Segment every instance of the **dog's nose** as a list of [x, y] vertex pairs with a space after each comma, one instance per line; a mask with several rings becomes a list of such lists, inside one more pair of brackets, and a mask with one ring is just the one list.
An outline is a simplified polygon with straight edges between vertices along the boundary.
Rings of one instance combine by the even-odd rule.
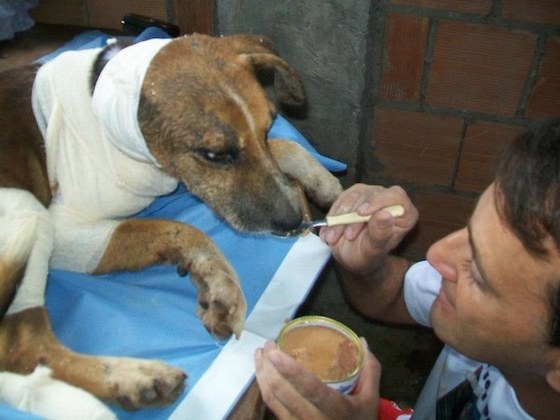
[[273, 221], [272, 226], [274, 232], [279, 232], [279, 233], [292, 231], [298, 228], [302, 223], [304, 219], [301, 215], [295, 215], [292, 217]]
[[[292, 232], [300, 227], [304, 220], [311, 220], [311, 212], [307, 198], [301, 186], [296, 181], [290, 181], [291, 191], [295, 196], [295, 203], [293, 195], [291, 200], [287, 200], [281, 210], [276, 214], [280, 217], [273, 221], [273, 227], [275, 232], [282, 233]], [[282, 202], [278, 201], [276, 205], [281, 206]]]

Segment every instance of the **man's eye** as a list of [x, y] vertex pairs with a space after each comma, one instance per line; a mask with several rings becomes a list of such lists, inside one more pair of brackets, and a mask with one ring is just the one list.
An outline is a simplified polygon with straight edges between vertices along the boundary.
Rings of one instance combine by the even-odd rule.
[[483, 288], [487, 288], [487, 285], [480, 273], [477, 266], [475, 262], [473, 261], [471, 265], [471, 276], [474, 281], [479, 287]]

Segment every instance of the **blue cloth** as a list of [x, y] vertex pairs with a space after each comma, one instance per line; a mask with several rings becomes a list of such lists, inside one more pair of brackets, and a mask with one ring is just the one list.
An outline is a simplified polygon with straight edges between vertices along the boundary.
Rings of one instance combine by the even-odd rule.
[[[63, 344], [77, 352], [95, 355], [109, 355], [158, 359], [185, 370], [189, 376], [185, 396], [219, 353], [226, 341], [213, 338], [204, 328], [196, 315], [196, 289], [188, 276], [184, 278], [178, 276], [173, 266], [157, 265], [138, 272], [126, 272], [97, 276], [54, 270], [50, 272], [46, 294], [46, 303], [55, 334]], [[159, 198], [135, 217], [146, 218], [168, 218], [194, 225], [211, 236], [239, 275], [250, 312], [296, 239], [240, 233], [232, 229], [212, 212], [206, 205], [187, 191], [182, 185], [174, 193]], [[306, 139], [283, 116], [277, 115], [269, 133], [269, 137], [284, 138], [298, 142], [308, 150], [330, 171], [339, 172], [347, 167], [342, 163], [320, 155]], [[68, 49], [94, 48], [104, 45], [109, 36], [98, 31], [88, 31], [72, 40], [62, 48], [42, 58], [41, 63]], [[166, 419], [182, 398], [168, 407], [130, 412], [111, 406], [120, 419]], [[0, 405], [0, 418], [18, 418], [16, 409]], [[150, 34], [142, 33], [139, 38], [168, 35], [153, 32], [155, 28], [149, 28]]]
[[[137, 272], [127, 272], [96, 276], [52, 270], [49, 279], [46, 297], [48, 309], [56, 336], [69, 348], [82, 353], [158, 359], [183, 369], [189, 374], [188, 385], [185, 395], [212, 362], [226, 342], [212, 337], [205, 329], [196, 315], [196, 289], [188, 277], [182, 278], [178, 276], [174, 266], [159, 265]], [[194, 225], [209, 234], [232, 264], [240, 279], [250, 312], [295, 240], [279, 238], [269, 235], [240, 234], [221, 221], [209, 208], [182, 188], [168, 196], [160, 198], [136, 217], [157, 217], [170, 218]], [[114, 408], [119, 418], [167, 418], [175, 408], [175, 404], [161, 409], [130, 412]]]

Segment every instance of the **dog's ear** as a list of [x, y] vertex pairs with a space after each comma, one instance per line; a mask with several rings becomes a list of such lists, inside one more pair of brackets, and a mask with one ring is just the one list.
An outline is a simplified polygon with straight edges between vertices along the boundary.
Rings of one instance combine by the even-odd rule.
[[106, 47], [101, 50], [96, 59], [92, 68], [90, 78], [90, 89], [92, 93], [96, 83], [98, 79], [101, 72], [109, 60], [113, 57], [119, 52], [125, 48], [133, 44], [133, 39], [126, 37], [121, 38], [113, 39], [109, 41]]
[[258, 73], [259, 70], [274, 71], [274, 85], [276, 94], [279, 101], [283, 104], [292, 107], [302, 107], [306, 102], [306, 97], [303, 85], [296, 71], [284, 60], [274, 54], [268, 53], [245, 53], [240, 56], [248, 61]]
[[242, 34], [238, 34], [221, 38], [227, 42], [230, 49], [231, 50], [239, 54], [252, 53], [268, 53], [278, 55], [275, 47], [272, 41], [268, 38], [262, 35]]
[[296, 108], [303, 107], [306, 102], [306, 97], [303, 85], [297, 73], [287, 62], [280, 58], [272, 41], [263, 35], [243, 34], [229, 36], [222, 38], [228, 45], [229, 49], [237, 53], [242, 59], [246, 59], [255, 70], [256, 74], [263, 71], [267, 72], [270, 71], [274, 72], [274, 84], [277, 97], [280, 102], [284, 105]]

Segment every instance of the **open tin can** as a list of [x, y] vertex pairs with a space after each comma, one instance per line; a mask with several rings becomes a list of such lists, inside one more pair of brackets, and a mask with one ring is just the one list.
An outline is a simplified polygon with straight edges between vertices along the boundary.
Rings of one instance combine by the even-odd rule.
[[286, 323], [278, 335], [277, 347], [294, 358], [328, 385], [342, 393], [347, 394], [353, 390], [365, 361], [364, 347], [360, 339], [350, 328], [339, 322], [328, 317], [312, 315], [300, 317]]

